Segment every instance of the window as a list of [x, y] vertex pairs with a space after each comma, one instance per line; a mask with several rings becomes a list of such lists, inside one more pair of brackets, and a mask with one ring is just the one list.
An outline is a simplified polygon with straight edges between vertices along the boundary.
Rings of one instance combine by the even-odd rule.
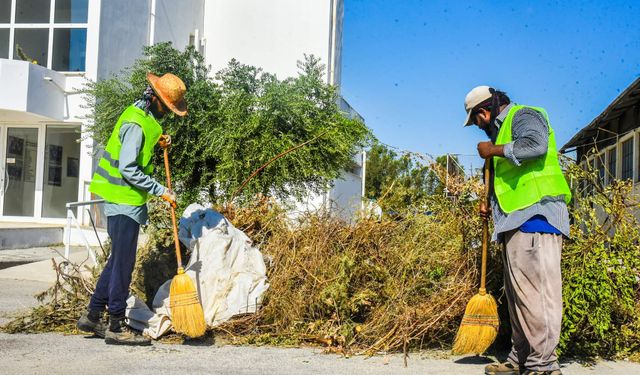
[[8, 58], [9, 54], [9, 48], [10, 42], [9, 44], [10, 30], [7, 28], [0, 28], [0, 58]]
[[632, 179], [633, 175], [633, 138], [630, 138], [622, 143], [622, 151], [621, 168], [622, 166], [621, 175], [621, 179], [625, 180], [626, 179]]
[[11, 0], [0, 0], [0, 23], [9, 23], [10, 21], [11, 5]]
[[77, 142], [81, 135], [80, 126], [68, 126], [46, 125], [43, 193], [42, 197], [42, 217], [66, 218], [66, 202], [77, 201], [79, 177], [80, 143]]
[[[593, 189], [593, 183], [585, 178], [586, 179], [581, 179], [579, 189], [583, 197], [591, 193]], [[594, 160], [590, 158], [585, 158], [580, 162], [580, 166], [583, 171], [585, 171], [585, 174], [591, 172], [593, 169]]]
[[637, 166], [636, 181], [640, 181], [640, 138], [638, 138], [636, 143], [637, 147], [636, 153], [637, 157]]
[[595, 161], [596, 159], [596, 166], [595, 166], [598, 172], [598, 181], [600, 185], [600, 186], [604, 186], [605, 177], [605, 173], [604, 162], [602, 159], [604, 158], [604, 155], [597, 155]]
[[614, 179], [617, 177], [616, 172], [617, 161], [616, 156], [617, 156], [616, 151], [616, 147], [614, 146], [613, 148], [608, 151], [607, 150], [608, 162], [608, 171], [607, 169], [609, 183]]
[[50, 15], [50, 0], [16, 0], [16, 6], [15, 23], [49, 23]]
[[55, 7], [55, 23], [86, 23], [88, 16], [88, 0], [56, 0]]
[[14, 55], [19, 59], [29, 61], [35, 61], [38, 65], [46, 66], [48, 54], [48, 29], [15, 29], [14, 46]]
[[54, 29], [52, 69], [60, 71], [85, 71], [86, 29]]
[[[0, 58], [31, 61], [48, 68], [66, 72], [85, 70], [88, 10], [88, 0], [0, 0]], [[12, 3], [16, 13], [11, 15]]]

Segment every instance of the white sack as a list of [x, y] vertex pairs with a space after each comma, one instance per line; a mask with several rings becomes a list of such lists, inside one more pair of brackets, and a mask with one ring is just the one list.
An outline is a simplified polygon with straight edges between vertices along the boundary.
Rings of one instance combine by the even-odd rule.
[[[219, 213], [197, 204], [191, 204], [185, 211], [179, 225], [179, 240], [191, 249], [191, 256], [184, 272], [189, 275], [196, 285], [208, 327], [213, 327], [238, 314], [256, 312], [261, 303], [263, 294], [268, 287], [265, 264], [262, 255], [258, 249], [252, 246], [251, 240], [241, 231], [236, 228]], [[171, 280], [167, 280], [159, 289], [152, 303], [153, 311], [149, 310], [143, 302], [133, 296], [129, 296], [126, 315], [129, 323], [132, 327], [143, 331], [152, 338], [157, 338], [167, 332], [170, 328], [169, 289]]]

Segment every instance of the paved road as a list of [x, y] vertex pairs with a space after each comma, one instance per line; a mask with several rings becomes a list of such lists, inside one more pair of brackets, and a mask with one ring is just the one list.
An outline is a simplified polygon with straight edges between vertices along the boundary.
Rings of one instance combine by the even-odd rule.
[[[402, 357], [398, 355], [367, 358], [360, 357], [346, 358], [336, 355], [322, 354], [319, 350], [307, 349], [285, 349], [268, 347], [198, 346], [155, 344], [151, 347], [131, 348], [105, 345], [102, 340], [80, 336], [66, 336], [58, 334], [18, 335], [0, 334], [0, 374], [203, 374], [250, 375], [257, 374], [481, 374], [484, 365], [476, 361], [461, 361], [477, 363], [457, 363], [452, 359], [421, 358], [417, 353], [410, 357], [407, 369], [403, 365]], [[562, 372], [567, 375], [588, 374], [640, 374], [640, 365], [623, 362], [607, 362], [588, 369], [576, 363], [566, 365]]]
[[38, 305], [34, 295], [47, 289], [51, 283], [37, 281], [23, 280], [19, 281], [15, 280], [0, 279], [0, 327], [10, 321], [13, 316], [32, 307]]
[[[268, 347], [243, 347], [214, 345], [176, 345], [155, 343], [152, 347], [134, 348], [105, 345], [102, 340], [79, 335], [69, 336], [58, 334], [22, 334], [12, 335], [0, 333], [0, 374], [128, 374], [224, 374], [233, 375], [272, 374], [470, 374], [481, 374], [487, 359], [474, 357], [450, 358], [444, 352], [429, 352], [412, 354], [405, 369], [401, 355], [344, 358], [338, 355], [323, 354], [319, 349], [288, 349]], [[50, 281], [35, 281], [43, 278], [40, 269], [45, 269], [46, 263], [33, 263], [31, 268], [26, 265], [0, 270], [0, 326], [11, 316], [36, 304], [33, 294], [46, 289]], [[567, 375], [589, 374], [618, 375], [640, 374], [640, 365], [623, 361], [615, 362], [603, 362], [594, 367], [586, 368], [576, 363], [563, 363], [563, 373]]]

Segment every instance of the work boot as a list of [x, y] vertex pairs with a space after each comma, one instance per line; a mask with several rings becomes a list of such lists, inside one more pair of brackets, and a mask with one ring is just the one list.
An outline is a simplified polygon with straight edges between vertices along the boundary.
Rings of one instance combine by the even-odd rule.
[[510, 362], [506, 362], [502, 363], [495, 364], [495, 363], [487, 365], [485, 368], [485, 375], [518, 375], [520, 370], [518, 365]]
[[101, 313], [96, 311], [88, 310], [84, 312], [78, 320], [76, 325], [79, 330], [84, 332], [91, 333], [99, 337], [103, 338], [105, 337], [106, 325], [102, 321]]
[[523, 373], [523, 375], [562, 375], [561, 371], [559, 369], [557, 370], [544, 371], [532, 370], [525, 370]]
[[105, 343], [112, 345], [125, 345], [146, 346], [151, 345], [151, 340], [138, 332], [132, 329], [126, 324], [124, 315], [120, 316], [110, 316], [109, 328], [105, 334]]

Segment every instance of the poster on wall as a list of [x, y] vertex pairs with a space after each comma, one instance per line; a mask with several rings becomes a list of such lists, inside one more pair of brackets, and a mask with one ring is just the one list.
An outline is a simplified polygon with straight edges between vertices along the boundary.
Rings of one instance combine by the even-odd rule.
[[63, 147], [58, 145], [48, 145], [48, 185], [57, 186], [61, 186], [62, 170], [62, 161]]
[[36, 170], [37, 162], [36, 164], [37, 156], [37, 142], [32, 142], [26, 141], [26, 152], [24, 158], [24, 182], [35, 182], [36, 174]]
[[17, 156], [22, 157], [23, 153], [24, 143], [24, 139], [22, 138], [12, 136], [8, 136], [8, 153], [12, 156]]
[[79, 178], [79, 160], [78, 158], [74, 158], [68, 157], [67, 160], [67, 177]]
[[7, 167], [7, 173], [11, 181], [22, 181], [23, 169], [22, 165], [22, 161], [14, 161], [14, 163], [9, 164], [8, 162]]
[[61, 186], [62, 168], [60, 167], [55, 167], [49, 166], [48, 171], [48, 185], [57, 186]]
[[7, 157], [6, 161], [7, 173], [10, 179], [10, 180], [20, 182], [23, 180], [23, 162], [24, 144], [25, 140], [23, 138], [12, 136], [7, 136]]

